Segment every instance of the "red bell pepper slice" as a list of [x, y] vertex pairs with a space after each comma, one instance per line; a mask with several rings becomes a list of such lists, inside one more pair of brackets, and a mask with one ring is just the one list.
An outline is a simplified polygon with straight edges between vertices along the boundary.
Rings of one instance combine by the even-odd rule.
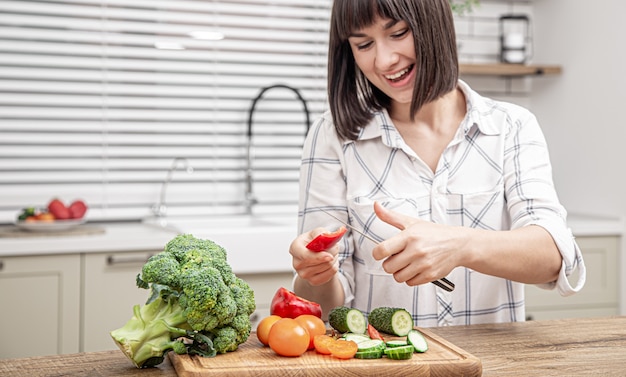
[[335, 245], [343, 236], [346, 233], [347, 229], [345, 226], [341, 226], [340, 228], [333, 232], [328, 232], [322, 233], [316, 237], [306, 245], [306, 248], [312, 251], [317, 252], [323, 251], [328, 249]]
[[322, 310], [320, 304], [310, 301], [298, 296], [293, 292], [281, 286], [276, 292], [272, 300], [270, 307], [270, 315], [277, 315], [283, 318], [295, 318], [304, 314], [310, 314], [321, 318], [322, 314]]

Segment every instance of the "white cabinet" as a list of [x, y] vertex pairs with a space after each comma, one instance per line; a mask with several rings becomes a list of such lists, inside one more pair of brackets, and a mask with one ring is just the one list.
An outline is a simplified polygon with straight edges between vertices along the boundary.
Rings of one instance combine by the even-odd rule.
[[136, 277], [149, 257], [158, 251], [148, 252], [106, 253], [84, 254], [84, 293], [82, 301], [83, 322], [81, 331], [82, 335], [82, 344], [81, 351], [88, 352], [114, 349], [118, 349], [109, 333], [113, 330], [122, 327], [133, 315], [133, 306], [137, 304], [144, 305], [151, 291], [136, 287]]
[[[526, 306], [527, 318], [535, 320], [580, 317], [619, 315], [619, 282], [618, 278], [620, 258], [619, 254], [621, 238], [617, 236], [606, 236], [590, 237], [586, 236], [575, 238], [581, 249], [587, 270], [586, 283], [580, 292], [568, 297], [562, 297], [555, 291], [547, 291], [531, 285], [526, 286]], [[577, 277], [572, 277], [573, 282]]]
[[53, 256], [30, 256], [0, 257], [0, 333], [2, 337], [0, 341], [0, 358], [9, 358], [48, 355], [79, 352], [80, 298], [81, 287], [80, 280], [80, 255], [55, 255]]

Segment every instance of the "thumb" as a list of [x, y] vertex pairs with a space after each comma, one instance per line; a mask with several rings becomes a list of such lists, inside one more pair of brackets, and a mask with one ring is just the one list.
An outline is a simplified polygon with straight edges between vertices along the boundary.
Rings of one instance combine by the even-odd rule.
[[415, 221], [415, 218], [408, 216], [392, 210], [388, 209], [384, 207], [378, 202], [374, 202], [374, 210], [378, 218], [387, 223], [401, 230], [407, 229], [406, 228]]

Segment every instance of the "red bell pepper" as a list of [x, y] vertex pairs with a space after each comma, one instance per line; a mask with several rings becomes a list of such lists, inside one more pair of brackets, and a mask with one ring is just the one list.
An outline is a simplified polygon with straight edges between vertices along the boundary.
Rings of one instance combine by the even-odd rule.
[[328, 232], [322, 233], [316, 237], [306, 245], [306, 248], [312, 251], [317, 252], [323, 251], [328, 249], [335, 245], [343, 236], [346, 233], [347, 229], [345, 226], [341, 226], [340, 228], [333, 232]]
[[277, 290], [271, 302], [270, 311], [270, 315], [277, 315], [283, 318], [292, 318], [294, 319], [300, 315], [307, 314], [315, 315], [321, 319], [322, 312], [320, 304], [300, 297], [283, 287], [282, 287]]

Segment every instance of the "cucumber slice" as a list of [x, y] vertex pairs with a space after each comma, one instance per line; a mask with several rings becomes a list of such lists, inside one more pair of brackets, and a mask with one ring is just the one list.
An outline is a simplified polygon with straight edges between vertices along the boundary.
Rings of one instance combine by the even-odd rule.
[[341, 306], [332, 309], [329, 313], [329, 325], [340, 333], [346, 333], [348, 332], [356, 334], [365, 334], [367, 326], [367, 322], [363, 313], [358, 309]]
[[413, 329], [413, 320], [411, 314], [406, 310], [402, 308], [379, 307], [372, 310], [368, 317], [369, 323], [378, 331], [403, 337], [407, 335], [410, 330]]
[[369, 339], [371, 340], [364, 341], [360, 343], [357, 343], [358, 347], [358, 351], [384, 350], [386, 347], [385, 343], [381, 340], [377, 339]]
[[377, 359], [382, 358], [382, 357], [384, 353], [382, 349], [372, 349], [374, 350], [361, 351], [357, 351], [354, 357], [360, 359]]
[[417, 330], [413, 329], [408, 332], [407, 339], [408, 343], [414, 347], [415, 351], [420, 353], [428, 351], [428, 344], [426, 340], [422, 334]]
[[404, 360], [412, 358], [414, 351], [414, 347], [411, 345], [406, 345], [404, 346], [386, 348], [384, 352], [386, 356], [390, 359], [399, 360]]
[[386, 342], [386, 346], [389, 347], [397, 347], [404, 346], [408, 345], [408, 342], [405, 340], [391, 340]]
[[346, 333], [343, 335], [343, 339], [347, 340], [351, 340], [358, 344], [359, 344], [366, 341], [370, 341], [371, 339], [369, 336], [362, 334]]

